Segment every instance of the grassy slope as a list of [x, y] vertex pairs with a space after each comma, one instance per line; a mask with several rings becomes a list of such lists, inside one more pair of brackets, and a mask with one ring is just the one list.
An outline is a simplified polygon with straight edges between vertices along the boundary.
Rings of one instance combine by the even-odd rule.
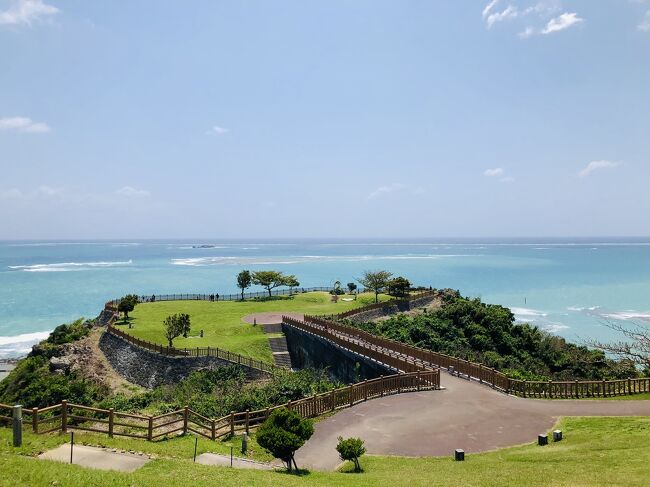
[[[565, 432], [565, 441], [545, 447], [529, 445], [482, 454], [468, 455], [464, 463], [456, 463], [449, 458], [364, 457], [361, 462], [365, 472], [361, 474], [312, 472], [298, 477], [280, 473], [243, 470], [195, 465], [190, 462], [192, 438], [181, 438], [178, 444], [183, 450], [182, 458], [158, 458], [133, 474], [96, 471], [75, 466], [35, 460], [29, 457], [12, 454], [8, 429], [2, 429], [0, 435], [0, 480], [1, 486], [47, 486], [54, 485], [77, 486], [93, 485], [110, 486], [139, 486], [162, 485], [168, 487], [194, 485], [321, 485], [325, 486], [348, 485], [406, 485], [413, 486], [446, 485], [481, 486], [538, 485], [571, 486], [645, 486], [650, 475], [650, 418], [565, 418], [559, 426]], [[30, 437], [31, 446], [23, 448], [22, 455], [26, 455], [39, 450], [39, 445], [58, 443], [57, 437]], [[139, 450], [144, 451], [160, 447], [150, 443], [138, 442]], [[172, 445], [176, 440], [167, 442], [171, 456], [177, 447]]]
[[[138, 337], [155, 343], [166, 344], [162, 322], [168, 315], [176, 313], [186, 313], [190, 315], [192, 324], [191, 335], [198, 335], [200, 330], [204, 329], [204, 338], [186, 338], [180, 337], [174, 340], [174, 347], [217, 347], [268, 362], [272, 362], [272, 357], [267, 338], [261, 328], [243, 322], [241, 318], [252, 313], [269, 312], [297, 312], [309, 314], [325, 314], [342, 312], [374, 302], [374, 295], [362, 293], [356, 301], [340, 301], [332, 304], [329, 293], [319, 292], [296, 294], [292, 297], [281, 297], [269, 301], [221, 302], [193, 301], [176, 301], [139, 304], [131, 314], [133, 327], [128, 332]], [[389, 299], [388, 295], [379, 297], [383, 300]]]

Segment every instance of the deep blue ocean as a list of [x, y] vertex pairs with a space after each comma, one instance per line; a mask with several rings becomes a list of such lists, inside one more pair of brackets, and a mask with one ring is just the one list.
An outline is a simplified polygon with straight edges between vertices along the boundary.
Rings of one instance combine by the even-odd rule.
[[95, 317], [106, 300], [130, 293], [145, 295], [176, 292], [225, 293], [237, 292], [235, 276], [240, 270], [276, 269], [296, 275], [302, 286], [328, 286], [337, 280], [347, 284], [365, 270], [386, 269], [410, 279], [414, 284], [459, 289], [463, 294], [511, 307], [517, 318], [576, 341], [592, 338], [611, 339], [615, 336], [604, 324], [608, 320], [618, 320], [650, 322], [650, 239], [592, 239], [563, 239], [495, 240], [483, 239], [345, 241], [340, 240], [248, 241], [193, 240], [189, 241], [0, 242], [0, 357], [21, 355], [57, 325], [82, 316]]

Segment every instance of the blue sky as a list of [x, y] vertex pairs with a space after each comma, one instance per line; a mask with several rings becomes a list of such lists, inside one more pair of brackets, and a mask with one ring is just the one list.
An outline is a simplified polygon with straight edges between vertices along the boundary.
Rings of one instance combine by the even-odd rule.
[[315, 237], [477, 237], [650, 235], [650, 0], [349, 1], [128, 1], [0, 0], [0, 239]]

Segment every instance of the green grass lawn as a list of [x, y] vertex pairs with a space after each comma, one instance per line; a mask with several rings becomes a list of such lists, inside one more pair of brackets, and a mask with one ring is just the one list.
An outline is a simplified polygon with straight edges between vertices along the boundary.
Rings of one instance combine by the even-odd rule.
[[[322, 314], [339, 313], [374, 302], [374, 294], [360, 294], [356, 301], [340, 301], [332, 303], [329, 294], [324, 292], [310, 292], [287, 297], [275, 297], [269, 301], [258, 300], [214, 302], [204, 301], [173, 301], [138, 304], [130, 315], [133, 328], [129, 329], [119, 321], [118, 326], [134, 336], [160, 344], [167, 344], [164, 336], [163, 321], [168, 315], [178, 313], [188, 313], [191, 319], [191, 334], [198, 337], [178, 338], [174, 340], [174, 346], [181, 348], [206, 347], [217, 347], [271, 363], [272, 357], [267, 337], [261, 327], [242, 322], [242, 318], [249, 314], [263, 312], [297, 312], [309, 314]], [[198, 338], [200, 329], [204, 329], [204, 338]], [[380, 295], [381, 300], [389, 300], [390, 296]]]
[[[169, 487], [193, 485], [239, 486], [243, 485], [270, 486], [280, 485], [349, 486], [377, 485], [394, 486], [521, 486], [542, 485], [565, 486], [647, 486], [650, 474], [650, 418], [617, 418], [564, 418], [558, 426], [564, 431], [565, 440], [542, 447], [532, 444], [480, 454], [467, 454], [465, 462], [455, 462], [449, 457], [441, 458], [363, 457], [360, 462], [365, 472], [358, 474], [349, 473], [350, 466], [344, 467], [342, 472], [306, 472], [299, 476], [276, 472], [267, 472], [196, 465], [191, 462], [193, 438], [187, 437], [160, 443], [135, 442], [137, 446], [128, 440], [114, 440], [118, 449], [124, 441], [128, 449], [156, 453], [159, 457], [132, 474], [107, 472], [47, 461], [39, 461], [29, 456], [66, 440], [55, 435], [36, 437], [27, 434], [28, 445], [16, 452], [10, 445], [9, 428], [0, 428], [0, 486], [139, 486], [162, 485]], [[200, 442], [200, 452], [213, 445], [212, 451], [222, 452], [224, 445]]]

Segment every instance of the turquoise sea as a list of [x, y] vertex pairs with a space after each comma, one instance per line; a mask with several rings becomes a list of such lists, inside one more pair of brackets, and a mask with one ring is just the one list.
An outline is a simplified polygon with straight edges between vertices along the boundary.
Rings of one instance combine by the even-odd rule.
[[192, 292], [225, 294], [236, 292], [235, 275], [242, 269], [276, 269], [296, 275], [303, 286], [328, 286], [338, 279], [345, 285], [366, 269], [387, 269], [420, 285], [457, 288], [464, 294], [511, 307], [519, 320], [533, 323], [549, 331], [578, 341], [590, 338], [611, 339], [615, 335], [603, 324], [608, 320], [650, 322], [650, 238], [626, 239], [593, 238], [589, 239], [536, 239], [496, 240], [482, 239], [349, 241], [339, 240], [295, 240], [291, 241], [245, 240], [31, 242], [0, 242], [0, 357], [19, 356], [56, 326], [81, 316], [95, 317], [107, 300], [127, 293], [150, 294]]

